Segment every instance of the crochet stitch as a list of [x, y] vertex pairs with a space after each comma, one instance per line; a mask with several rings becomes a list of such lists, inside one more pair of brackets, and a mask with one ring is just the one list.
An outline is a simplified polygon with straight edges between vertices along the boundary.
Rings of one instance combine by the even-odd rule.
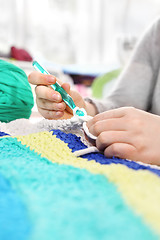
[[[160, 235], [160, 212], [159, 208], [160, 196], [160, 170], [150, 166], [145, 166], [135, 162], [116, 158], [105, 158], [105, 156], [99, 153], [91, 153], [81, 157], [76, 158], [73, 152], [79, 149], [83, 149], [87, 147], [81, 140], [81, 138], [71, 133], [67, 134], [59, 130], [50, 129], [51, 132], [45, 131], [11, 137], [1, 132], [0, 145], [0, 193], [3, 197], [7, 191], [9, 195], [0, 199], [0, 212], [4, 212], [0, 217], [0, 223], [5, 219], [5, 226], [9, 226], [10, 232], [0, 224], [0, 239], [4, 236], [9, 240], [11, 235], [7, 233], [12, 233], [13, 239], [41, 240], [60, 239], [78, 240], [81, 239], [87, 240], [110, 239], [158, 239]], [[21, 224], [18, 224], [19, 231], [16, 230], [16, 219], [21, 219], [20, 215], [22, 218]], [[14, 214], [9, 213], [14, 205]], [[11, 199], [15, 199], [11, 206], [10, 203]], [[11, 196], [8, 202], [7, 196]], [[152, 194], [149, 192], [152, 188]]]

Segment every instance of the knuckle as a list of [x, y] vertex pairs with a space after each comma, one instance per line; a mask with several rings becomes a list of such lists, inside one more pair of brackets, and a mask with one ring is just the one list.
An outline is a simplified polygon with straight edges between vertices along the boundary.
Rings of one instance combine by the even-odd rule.
[[61, 104], [60, 110], [63, 111], [66, 109], [66, 104], [63, 102], [59, 103]]
[[[129, 147], [126, 145], [123, 146], [123, 148], [121, 144], [114, 143], [116, 144], [112, 144], [112, 145], [108, 147], [110, 148], [109, 151], [112, 156], [115, 156], [121, 158], [126, 158], [133, 155], [134, 153], [134, 149]], [[107, 155], [107, 150], [106, 153]]]
[[132, 123], [135, 127], [136, 125], [136, 127], [138, 130], [142, 129], [142, 128], [144, 124], [142, 120], [136, 117], [136, 118], [133, 119]]
[[41, 99], [41, 104], [44, 109], [46, 109], [48, 105], [47, 103], [48, 102], [44, 100], [46, 99]]
[[136, 140], [136, 147], [138, 151], [143, 151], [145, 148], [145, 146], [143, 137], [138, 136]]
[[120, 149], [118, 145], [117, 144], [113, 144], [110, 146], [110, 150], [113, 156], [119, 156], [120, 152]]
[[120, 154], [125, 157], [126, 157], [132, 154], [133, 148], [128, 148], [130, 147], [127, 146], [123, 147], [123, 152], [120, 152], [119, 150], [118, 154], [120, 155]]
[[99, 141], [102, 145], [104, 145], [106, 141], [106, 137], [105, 132], [101, 132], [98, 137]]
[[36, 85], [35, 88], [35, 93], [37, 97], [40, 93], [41, 86]]
[[97, 122], [93, 125], [93, 129], [94, 133], [96, 136], [99, 135], [99, 123]]
[[135, 108], [131, 106], [127, 107], [123, 107], [125, 113], [129, 115], [134, 113], [135, 112]]
[[49, 110], [46, 111], [47, 114], [50, 118], [53, 117], [53, 112]]
[[96, 116], [94, 118], [93, 116], [92, 122], [94, 126], [97, 122], [97, 116]]
[[54, 111], [48, 110], [44, 111], [47, 113], [45, 115], [47, 116], [44, 118], [50, 119], [54, 119], [55, 117]]
[[135, 111], [135, 107], [131, 106], [127, 108], [130, 110], [128, 111]]
[[28, 81], [32, 84], [36, 85], [37, 83], [38, 81], [39, 83], [39, 77], [38, 79], [39, 73], [37, 72], [31, 72], [28, 76]]
[[100, 151], [104, 151], [107, 146], [108, 148], [108, 142], [107, 144], [106, 138], [104, 133], [99, 133], [101, 134], [97, 137], [96, 141], [96, 145], [97, 147]]
[[42, 109], [39, 107], [38, 106], [38, 110], [41, 115], [45, 118], [48, 119], [52, 119], [53, 118], [52, 113], [51, 111]]
[[44, 94], [46, 99], [48, 100], [52, 100], [52, 96], [53, 92], [52, 94], [52, 89], [45, 87], [45, 91]]
[[126, 107], [127, 112], [128, 111], [132, 111], [131, 112], [135, 110], [136, 109], [132, 106], [128, 106], [130, 107]]

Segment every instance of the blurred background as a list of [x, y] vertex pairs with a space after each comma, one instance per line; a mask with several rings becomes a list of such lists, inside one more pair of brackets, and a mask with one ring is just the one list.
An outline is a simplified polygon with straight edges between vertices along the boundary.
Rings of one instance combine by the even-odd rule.
[[[91, 95], [91, 86], [96, 78], [104, 74], [121, 68], [124, 66], [133, 50], [138, 38], [149, 24], [159, 16], [160, 12], [160, 0], [4, 0], [0, 0], [0, 58], [9, 59], [24, 69], [28, 75], [33, 69], [31, 63], [32, 58], [39, 59], [48, 69], [51, 73], [62, 78], [63, 81], [68, 81], [76, 85], [79, 90], [84, 96]], [[100, 97], [105, 94], [100, 93]]]
[[120, 42], [126, 40], [132, 45], [134, 45], [135, 40], [144, 29], [160, 12], [160, 1], [156, 0], [4, 0], [0, 0], [0, 7], [1, 11], [0, 18], [0, 52], [5, 54], [9, 52], [9, 48], [13, 45], [18, 47], [27, 49], [32, 55], [41, 57], [53, 62], [63, 64], [75, 63], [86, 64], [106, 64], [115, 62], [119, 59]]

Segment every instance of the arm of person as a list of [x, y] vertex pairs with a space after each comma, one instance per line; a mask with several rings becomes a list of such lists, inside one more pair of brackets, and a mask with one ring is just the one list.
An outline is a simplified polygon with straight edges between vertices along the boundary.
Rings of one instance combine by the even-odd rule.
[[152, 98], [157, 79], [158, 73], [159, 73], [159, 69], [160, 55], [156, 53], [160, 52], [160, 43], [159, 45], [160, 37], [160, 19], [158, 19], [144, 32], [142, 36], [137, 43], [137, 44], [130, 59], [118, 78], [114, 86], [111, 91], [109, 91], [106, 97], [103, 101], [98, 101], [90, 98], [90, 102], [95, 105], [99, 113], [112, 109], [127, 106], [132, 106], [138, 108], [142, 110], [149, 111], [151, 110]]
[[124, 107], [102, 113], [96, 115], [92, 120], [88, 121], [87, 125], [89, 132], [96, 136], [97, 136], [96, 147], [101, 151], [103, 151], [106, 157], [111, 157], [115, 156], [121, 158], [144, 162], [145, 163], [160, 165], [160, 116], [155, 115], [132, 107]]

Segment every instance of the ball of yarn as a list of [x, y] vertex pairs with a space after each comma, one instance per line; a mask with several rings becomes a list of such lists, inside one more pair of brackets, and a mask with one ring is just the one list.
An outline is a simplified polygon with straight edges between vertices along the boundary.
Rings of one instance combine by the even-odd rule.
[[0, 121], [3, 122], [9, 122], [16, 119], [23, 118], [29, 118], [31, 114], [31, 110], [34, 104], [33, 96], [32, 92], [31, 87], [29, 84], [27, 77], [24, 71], [18, 67], [8, 62], [1, 60], [0, 61]]

